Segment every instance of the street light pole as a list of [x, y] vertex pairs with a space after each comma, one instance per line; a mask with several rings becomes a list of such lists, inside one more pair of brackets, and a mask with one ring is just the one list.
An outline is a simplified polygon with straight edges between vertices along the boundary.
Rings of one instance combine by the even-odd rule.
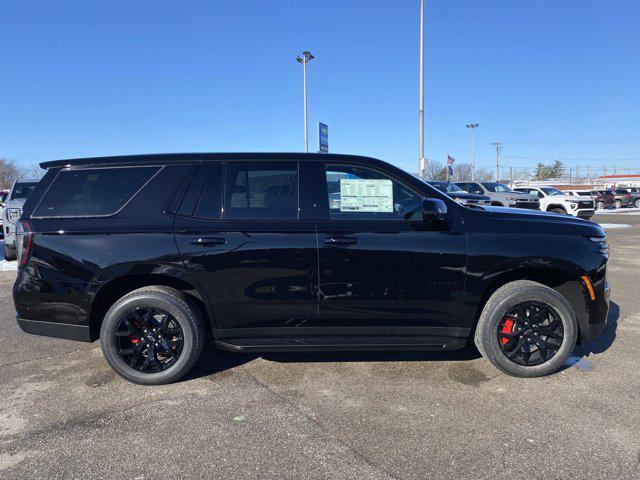
[[304, 133], [304, 152], [308, 154], [308, 131], [307, 102], [307, 92], [306, 69], [307, 65], [309, 61], [315, 58], [309, 51], [303, 51], [303, 56], [301, 57], [299, 56], [296, 58], [297, 62], [303, 64], [303, 99]]
[[475, 180], [475, 129], [480, 125], [477, 123], [473, 124], [467, 124], [466, 127], [472, 129], [472, 155], [471, 176], [471, 181]]
[[424, 153], [424, 12], [425, 0], [420, 0], [420, 37], [419, 60], [419, 140], [419, 177], [423, 178], [426, 169]]

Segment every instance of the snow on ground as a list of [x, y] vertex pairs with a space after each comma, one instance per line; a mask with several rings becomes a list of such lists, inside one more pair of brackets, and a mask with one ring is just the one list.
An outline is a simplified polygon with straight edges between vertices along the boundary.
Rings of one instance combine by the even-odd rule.
[[628, 224], [616, 224], [600, 223], [599, 225], [606, 230], [608, 229], [621, 228], [629, 228], [632, 226]]
[[13, 271], [17, 270], [17, 262], [15, 261], [8, 261], [4, 260], [4, 240], [0, 240], [0, 271]]
[[620, 209], [605, 209], [597, 210], [596, 215], [619, 214], [623, 214], [640, 215], [640, 208], [624, 208]]

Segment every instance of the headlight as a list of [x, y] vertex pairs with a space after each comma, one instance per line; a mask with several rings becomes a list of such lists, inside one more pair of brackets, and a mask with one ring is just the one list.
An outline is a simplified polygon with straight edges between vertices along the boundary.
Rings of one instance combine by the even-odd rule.
[[9, 222], [14, 224], [17, 222], [21, 215], [21, 208], [8, 208], [7, 211], [7, 218]]

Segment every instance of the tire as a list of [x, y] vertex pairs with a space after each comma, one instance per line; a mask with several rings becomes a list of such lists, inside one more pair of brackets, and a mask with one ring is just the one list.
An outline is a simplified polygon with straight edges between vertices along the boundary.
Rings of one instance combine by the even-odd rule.
[[596, 210], [601, 210], [606, 208], [605, 203], [601, 201], [597, 201], [599, 202], [596, 202], [595, 207]]
[[[132, 291], [115, 302], [104, 317], [100, 332], [100, 341], [103, 354], [112, 369], [125, 379], [134, 383], [146, 385], [157, 385], [175, 382], [188, 373], [200, 357], [204, 347], [205, 337], [202, 321], [198, 308], [180, 292], [172, 288], [160, 286], [149, 286]], [[174, 325], [172, 331], [177, 332], [172, 340], [160, 339], [161, 347], [156, 343], [155, 353], [148, 355], [153, 348], [153, 339], [150, 343], [146, 337], [151, 338], [151, 328], [148, 335], [142, 333], [142, 326], [138, 327], [141, 335], [128, 336], [128, 341], [132, 341], [132, 347], [127, 350], [136, 350], [136, 361], [130, 361], [118, 352], [125, 352], [118, 343], [127, 340], [127, 330], [122, 331], [124, 319], [131, 319], [132, 312], [150, 312], [152, 308], [162, 318], [170, 318], [169, 325]], [[179, 352], [170, 358], [172, 362], [165, 370], [159, 370], [163, 364], [158, 359], [161, 355], [162, 344], [173, 351], [173, 347], [168, 342], [180, 341]], [[147, 363], [147, 358], [154, 358], [147, 368], [154, 367], [155, 371], [142, 371], [131, 365], [138, 365], [143, 360], [142, 370]], [[150, 313], [146, 322], [139, 323], [155, 322], [161, 332], [161, 324]], [[145, 341], [146, 353], [140, 349]], [[138, 313], [134, 313], [136, 319], [142, 317]], [[164, 329], [168, 332], [166, 323]]]
[[[578, 328], [575, 313], [568, 301], [560, 294], [551, 288], [536, 282], [525, 280], [518, 280], [507, 284], [498, 289], [489, 299], [483, 308], [477, 325], [474, 339], [476, 346], [482, 355], [486, 358], [498, 369], [512, 376], [521, 377], [535, 377], [548, 375], [557, 371], [565, 362], [574, 349], [578, 334]], [[500, 344], [499, 335], [500, 325], [504, 322], [508, 312], [525, 302], [532, 302], [548, 306], [557, 318], [559, 326], [562, 330], [562, 337], [560, 346], [549, 359], [538, 364], [524, 365], [512, 360], [504, 353]]]
[[639, 198], [634, 201], [634, 205], [636, 208], [640, 208], [640, 198]]
[[618, 200], [617, 200], [614, 202], [615, 206], [616, 209], [620, 209], [624, 207], [623, 206], [622, 201]]
[[565, 210], [559, 207], [553, 207], [548, 209], [548, 212], [560, 214], [565, 215], [569, 214], [565, 211]]
[[5, 260], [10, 261], [15, 261], [17, 257], [17, 253], [15, 248], [11, 247], [9, 247], [5, 245], [4, 254], [4, 256]]

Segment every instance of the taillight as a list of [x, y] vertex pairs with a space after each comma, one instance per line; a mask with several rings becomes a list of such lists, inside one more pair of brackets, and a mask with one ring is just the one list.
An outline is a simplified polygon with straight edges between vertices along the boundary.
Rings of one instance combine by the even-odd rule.
[[18, 267], [22, 267], [27, 266], [33, 245], [35, 235], [31, 228], [29, 221], [21, 221], [17, 223], [16, 232], [16, 246]]

